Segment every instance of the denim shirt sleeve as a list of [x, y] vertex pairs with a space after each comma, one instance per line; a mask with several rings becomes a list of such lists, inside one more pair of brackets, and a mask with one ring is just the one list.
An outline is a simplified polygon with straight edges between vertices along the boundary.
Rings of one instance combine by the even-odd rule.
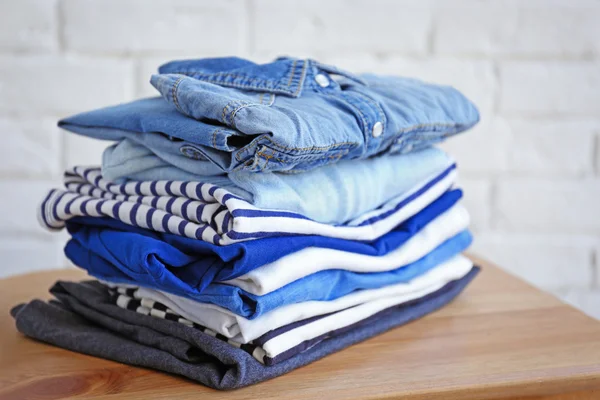
[[151, 81], [165, 99], [181, 113], [198, 121], [202, 126], [202, 135], [182, 145], [182, 154], [198, 152], [227, 170], [261, 171], [266, 170], [306, 170], [347, 158], [362, 158], [386, 152], [407, 152], [428, 146], [471, 127], [479, 118], [476, 108], [461, 94], [453, 88], [428, 84], [412, 79], [371, 76], [359, 77], [339, 69], [310, 60], [284, 58], [262, 65], [238, 58], [211, 59], [176, 61], [163, 65]]

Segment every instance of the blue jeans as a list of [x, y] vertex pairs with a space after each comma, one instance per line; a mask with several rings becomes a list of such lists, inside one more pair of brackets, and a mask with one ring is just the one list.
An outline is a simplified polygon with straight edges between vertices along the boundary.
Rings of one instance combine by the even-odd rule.
[[236, 57], [172, 62], [162, 66], [151, 81], [164, 98], [146, 99], [77, 115], [60, 121], [59, 125], [71, 131], [103, 139], [118, 140], [133, 136], [156, 153], [178, 154], [203, 163], [210, 162], [223, 171], [273, 171], [308, 170], [344, 159], [364, 158], [383, 153], [405, 153], [424, 148], [471, 127], [479, 120], [478, 110], [460, 93], [451, 87], [429, 84], [414, 79], [368, 75], [358, 77], [342, 70], [313, 61], [283, 58], [262, 66]]

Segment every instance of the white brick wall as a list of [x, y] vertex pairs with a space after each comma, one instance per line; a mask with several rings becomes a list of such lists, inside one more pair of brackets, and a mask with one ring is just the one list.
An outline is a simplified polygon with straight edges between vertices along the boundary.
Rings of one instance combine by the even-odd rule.
[[600, 50], [600, 44], [597, 39], [600, 35], [600, 26], [597, 22], [600, 17], [600, 11], [597, 2], [585, 0], [569, 1], [520, 0], [506, 1], [445, 1], [441, 0], [437, 15], [434, 37], [434, 51], [442, 54], [477, 55], [528, 58], [539, 57], [539, 58], [560, 56], [571, 57], [583, 56]]
[[56, 50], [58, 46], [57, 33], [57, 0], [20, 0], [18, 6], [15, 6], [14, 2], [8, 1], [2, 1], [0, 4], [0, 14], [2, 17], [2, 24], [0, 24], [0, 49], [3, 51], [13, 51], [17, 52], [30, 51], [43, 52]]
[[493, 225], [500, 230], [510, 232], [523, 232], [544, 233], [554, 231], [558, 233], [573, 234], [581, 233], [592, 234], [600, 234], [600, 179], [592, 178], [577, 180], [572, 179], [534, 178], [500, 178], [496, 190]]
[[594, 121], [582, 119], [566, 120], [548, 118], [540, 119], [529, 119], [525, 117], [510, 119], [507, 123], [510, 138], [511, 150], [506, 152], [507, 166], [508, 170], [516, 174], [524, 174], [541, 176], [572, 177], [583, 177], [592, 173], [595, 155], [594, 147], [596, 139], [596, 133], [600, 133], [600, 125], [598, 121]]
[[233, 0], [148, 0], [64, 0], [62, 6], [64, 22], [64, 44], [69, 51], [87, 53], [113, 54], [122, 56], [131, 54], [138, 55], [160, 52], [177, 56], [183, 54], [195, 55], [200, 52], [217, 53], [223, 50], [233, 53], [240, 53], [243, 49], [247, 33], [245, 2]]
[[0, 117], [0, 132], [11, 139], [0, 147], [0, 175], [14, 179], [39, 178], [49, 179], [59, 177], [61, 172], [60, 158], [62, 151], [60, 144], [60, 136], [59, 129], [56, 125], [55, 119], [46, 117], [32, 118], [6, 117]]
[[117, 102], [133, 97], [133, 86], [132, 82], [133, 64], [130, 60], [122, 60], [107, 58], [55, 54], [51, 55], [37, 55], [3, 54], [0, 59], [0, 74], [2, 81], [0, 88], [0, 112], [28, 114], [27, 116], [48, 114], [52, 115], [73, 113], [87, 109]]
[[254, 34], [252, 48], [255, 52], [276, 55], [283, 53], [306, 54], [328, 54], [333, 50], [340, 53], [354, 53], [358, 52], [379, 53], [403, 52], [418, 55], [427, 54], [429, 31], [431, 25], [432, 13], [426, 2], [418, 0], [387, 0], [355, 1], [333, 0], [329, 1], [315, 0], [296, 1], [264, 0], [257, 0], [253, 2], [252, 27]]
[[506, 61], [499, 64], [500, 83], [498, 108], [500, 112], [512, 115], [528, 113], [528, 115], [549, 117], [560, 116], [587, 116], [600, 114], [600, 70], [598, 61]]
[[448, 141], [443, 147], [457, 157], [476, 236], [474, 250], [497, 262], [511, 272], [600, 318], [600, 117], [600, 2], [593, 0], [374, 0], [223, 0], [0, 0], [0, 127], [6, 140], [0, 150], [0, 189], [4, 194], [0, 211], [0, 256], [4, 261], [0, 276], [67, 265], [60, 252], [67, 235], [46, 233], [37, 227], [34, 210], [44, 190], [57, 182], [62, 169], [71, 164], [98, 162], [105, 143], [59, 132], [54, 123], [58, 118], [90, 108], [157, 94], [148, 83], [149, 75], [163, 62], [173, 58], [236, 55], [265, 61], [282, 54], [313, 57], [352, 70], [416, 76], [459, 88], [479, 105], [483, 121], [471, 132]]

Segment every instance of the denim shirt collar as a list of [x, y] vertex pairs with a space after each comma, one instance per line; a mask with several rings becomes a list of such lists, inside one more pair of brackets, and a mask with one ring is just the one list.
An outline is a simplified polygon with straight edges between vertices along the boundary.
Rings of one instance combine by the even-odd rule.
[[173, 61], [159, 67], [159, 74], [182, 74], [203, 81], [227, 87], [286, 95], [292, 97], [300, 97], [303, 90], [312, 89], [319, 90], [319, 85], [315, 83], [315, 76], [324, 75], [330, 80], [332, 88], [338, 84], [326, 75], [339, 75], [364, 85], [364, 80], [355, 75], [332, 66], [320, 63], [310, 59], [298, 59], [286, 57], [281, 57], [270, 63], [264, 64], [257, 64], [247, 60], [235, 57]]

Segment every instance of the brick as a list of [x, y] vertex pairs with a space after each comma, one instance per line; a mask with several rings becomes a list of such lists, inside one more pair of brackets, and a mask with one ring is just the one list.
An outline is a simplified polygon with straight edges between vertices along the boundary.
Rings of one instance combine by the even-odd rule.
[[221, 54], [238, 54], [245, 50], [247, 28], [245, 18], [245, 3], [234, 0], [211, 1], [206, 0], [64, 0], [65, 37], [66, 47], [70, 50], [85, 52], [127, 54], [143, 54], [162, 53], [200, 57]]
[[388, 57], [378, 56], [378, 54], [357, 52], [358, 53], [335, 53], [331, 52], [320, 55], [319, 61], [327, 64], [334, 65], [342, 69], [355, 73], [362, 73], [369, 72], [383, 74], [397, 75], [398, 64], [407, 62], [406, 60], [412, 60], [412, 58], [402, 57]]
[[552, 61], [513, 61], [500, 63], [500, 92], [499, 109], [501, 113], [536, 115], [550, 116], [571, 115], [596, 116], [600, 111], [600, 64], [590, 61]]
[[596, 171], [595, 169], [596, 175], [600, 175], [600, 134], [599, 134], [595, 136], [595, 150], [594, 155], [595, 159], [595, 163]]
[[496, 174], [507, 170], [508, 155], [511, 150], [510, 145], [510, 131], [504, 119], [487, 115], [483, 115], [480, 123], [470, 130], [453, 137], [442, 143], [440, 147], [453, 156], [457, 161], [461, 172], [471, 175], [482, 176], [488, 174]]
[[0, 117], [0, 132], [4, 133], [7, 139], [0, 148], [0, 177], [13, 179], [22, 178], [53, 178], [60, 175], [60, 143], [58, 130], [55, 119], [45, 118], [35, 118], [21, 119]]
[[600, 7], [594, 2], [589, 1], [577, 2], [569, 1], [549, 2], [545, 1], [509, 2], [485, 2], [470, 0], [465, 1], [443, 1], [435, 11], [434, 52], [443, 54], [486, 55], [540, 57], [583, 56], [596, 53], [600, 50], [600, 26], [597, 22], [600, 18]]
[[356, 73], [364, 73], [366, 72], [411, 77], [438, 84], [452, 86], [459, 90], [480, 109], [481, 113], [486, 115], [492, 112], [494, 95], [496, 88], [496, 80], [492, 63], [488, 61], [468, 60], [461, 60], [449, 58], [429, 58], [421, 60], [397, 57], [391, 57], [383, 59], [378, 59], [374, 57], [338, 56], [325, 56], [324, 61]]
[[593, 288], [599, 290], [600, 292], [600, 237], [595, 247], [594, 260], [594, 281], [592, 285]]
[[538, 287], [545, 290], [555, 290], [574, 287], [585, 288], [590, 286], [592, 278], [592, 266], [593, 238], [561, 235], [537, 235], [515, 234], [488, 233], [475, 236], [473, 251], [492, 261], [504, 269]]
[[579, 233], [600, 233], [600, 207], [598, 207], [598, 198], [600, 198], [600, 179], [591, 178], [578, 180], [510, 178], [499, 179], [496, 194], [496, 208], [493, 213], [494, 227], [508, 231]]
[[2, 15], [2, 24], [0, 24], [0, 49], [4, 50], [19, 51], [50, 51], [58, 48], [57, 22], [57, 0], [20, 0], [16, 2], [10, 1], [0, 2], [0, 15]]
[[0, 272], [0, 278], [32, 272], [66, 267], [67, 263], [62, 250], [64, 243], [54, 240], [44, 240], [24, 237], [19, 239], [9, 238], [4, 238], [0, 239], [0, 257], [3, 261], [3, 266]]
[[463, 203], [468, 210], [471, 218], [470, 229], [475, 233], [488, 229], [490, 224], [491, 192], [492, 187], [490, 182], [484, 179], [470, 178], [466, 178], [460, 175], [458, 186], [464, 191]]
[[67, 132], [64, 132], [65, 154], [65, 163], [64, 168], [81, 165], [83, 166], [96, 165], [100, 165], [102, 161], [102, 155], [105, 148], [112, 143], [108, 141], [95, 139]]
[[430, 24], [430, 13], [426, 3], [414, 0], [389, 0], [355, 1], [350, 5], [343, 1], [296, 0], [283, 2], [276, 0], [257, 0], [253, 8], [254, 50], [272, 55], [290, 54], [300, 56], [350, 52], [376, 52], [423, 54], [427, 52]]
[[479, 176], [502, 173], [511, 173], [523, 176], [552, 177], [587, 176], [593, 174], [593, 165], [594, 151], [593, 147], [594, 133], [598, 130], [599, 122], [591, 120], [570, 120], [511, 118], [494, 117], [486, 119], [487, 115], [483, 115], [482, 120], [475, 128], [449, 139], [440, 146], [457, 159], [460, 170], [465, 173]]
[[129, 100], [133, 97], [133, 86], [132, 82], [133, 68], [131, 62], [118, 60], [95, 59], [51, 56], [22, 56], [0, 58], [0, 73], [4, 80], [0, 88], [0, 111], [5, 111], [22, 113], [60, 115], [91, 109]]
[[531, 175], [540, 174], [545, 174], [549, 176], [580, 176], [593, 174], [594, 164], [594, 134], [600, 127], [600, 122], [591, 121], [538, 120], [534, 119], [512, 119], [507, 122], [510, 130], [510, 150], [506, 154], [508, 159], [507, 168], [512, 172]]
[[12, 235], [29, 234], [36, 235], [41, 238], [53, 236], [50, 232], [42, 228], [37, 219], [38, 209], [39, 205], [50, 189], [57, 186], [57, 182], [37, 180], [35, 181], [24, 181], [12, 180], [10, 181], [0, 181], [0, 192], [3, 193], [3, 206], [0, 210], [0, 235]]
[[556, 293], [563, 301], [579, 309], [588, 315], [596, 319], [600, 320], [600, 291], [596, 290], [576, 289], [561, 291]]

